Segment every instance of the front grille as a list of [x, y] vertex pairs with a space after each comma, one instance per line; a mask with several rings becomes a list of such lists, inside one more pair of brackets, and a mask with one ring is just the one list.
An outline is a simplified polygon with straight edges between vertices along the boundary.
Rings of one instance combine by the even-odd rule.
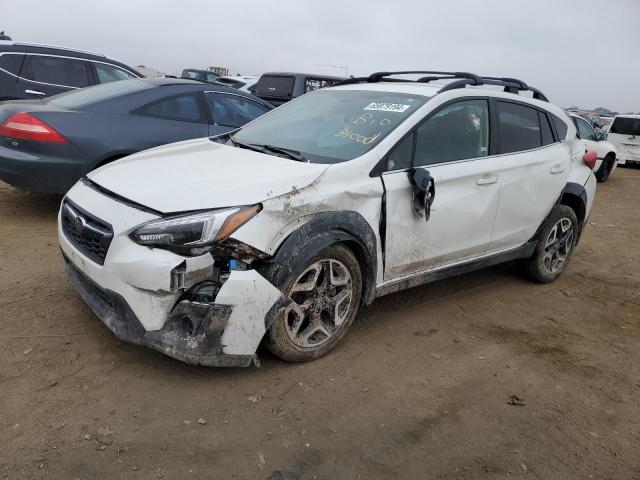
[[62, 229], [67, 239], [87, 257], [100, 265], [103, 265], [108, 249], [113, 237], [113, 230], [110, 225], [83, 210], [68, 199], [63, 200], [61, 214], [61, 221]]

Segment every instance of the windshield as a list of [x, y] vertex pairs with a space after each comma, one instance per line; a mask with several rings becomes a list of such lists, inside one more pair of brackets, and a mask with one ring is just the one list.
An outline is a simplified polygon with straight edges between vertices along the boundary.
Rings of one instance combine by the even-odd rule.
[[640, 136], [640, 118], [633, 118], [617, 117], [613, 122], [610, 128], [609, 133], [617, 134], [621, 134], [633, 136]]
[[47, 101], [58, 106], [69, 109], [80, 108], [92, 104], [107, 100], [111, 98], [152, 88], [155, 86], [141, 79], [132, 79], [130, 80], [122, 80], [107, 83], [67, 92], [50, 97]]
[[309, 161], [317, 163], [336, 163], [350, 160], [362, 155], [374, 147], [430, 98], [424, 96], [390, 92], [355, 90], [320, 90], [305, 95], [278, 108], [244, 127], [232, 137], [233, 141], [246, 144], [273, 146], [299, 152]]

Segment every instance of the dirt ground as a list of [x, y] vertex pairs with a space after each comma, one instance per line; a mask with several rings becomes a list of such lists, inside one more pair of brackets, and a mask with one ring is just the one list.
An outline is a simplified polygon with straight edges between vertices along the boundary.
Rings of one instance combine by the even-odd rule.
[[[619, 168], [598, 191], [592, 215], [567, 272], [553, 285], [536, 285], [523, 280], [510, 266], [501, 266], [381, 298], [363, 311], [340, 347], [326, 357], [308, 364], [285, 364], [263, 352], [261, 369], [210, 369], [187, 366], [155, 352], [118, 341], [89, 310], [65, 281], [56, 236], [56, 213], [60, 198], [19, 192], [0, 183], [0, 478], [107, 479], [437, 479], [441, 478], [640, 479], [640, 209], [640, 169]], [[509, 405], [512, 393], [526, 405]]]

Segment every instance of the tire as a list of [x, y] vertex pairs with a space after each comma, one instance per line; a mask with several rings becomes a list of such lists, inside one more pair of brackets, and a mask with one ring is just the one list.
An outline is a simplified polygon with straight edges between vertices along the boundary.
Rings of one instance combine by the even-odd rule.
[[[555, 281], [565, 269], [571, 259], [578, 235], [578, 222], [574, 210], [564, 205], [555, 205], [542, 225], [537, 236], [538, 244], [533, 256], [521, 262], [522, 270], [528, 278], [538, 283], [549, 283]], [[555, 237], [555, 242], [551, 243]]]
[[303, 265], [299, 266], [286, 281], [283, 290], [292, 302], [289, 306], [273, 323], [266, 335], [265, 345], [277, 357], [290, 362], [301, 362], [313, 360], [326, 354], [343, 338], [357, 314], [362, 294], [362, 274], [357, 258], [349, 249], [342, 245], [338, 244], [326, 248]]
[[600, 183], [606, 182], [610, 175], [613, 168], [614, 163], [615, 159], [611, 154], [605, 156], [599, 169], [595, 173], [596, 180]]

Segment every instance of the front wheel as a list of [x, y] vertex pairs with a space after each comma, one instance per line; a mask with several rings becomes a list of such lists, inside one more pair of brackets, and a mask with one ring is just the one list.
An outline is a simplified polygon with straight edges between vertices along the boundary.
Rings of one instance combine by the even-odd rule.
[[284, 291], [291, 302], [281, 315], [276, 319], [267, 333], [266, 346], [274, 354], [284, 360], [295, 362], [308, 361], [322, 356], [334, 347], [344, 335], [356, 316], [361, 299], [362, 283], [361, 271], [357, 259], [351, 251], [342, 245], [333, 245], [324, 250], [296, 270], [285, 283]]
[[538, 244], [532, 257], [522, 261], [523, 270], [530, 279], [539, 283], [549, 283], [554, 281], [565, 269], [570, 259], [577, 240], [578, 224], [575, 212], [570, 207], [563, 205], [555, 205], [543, 224], [538, 234]]

